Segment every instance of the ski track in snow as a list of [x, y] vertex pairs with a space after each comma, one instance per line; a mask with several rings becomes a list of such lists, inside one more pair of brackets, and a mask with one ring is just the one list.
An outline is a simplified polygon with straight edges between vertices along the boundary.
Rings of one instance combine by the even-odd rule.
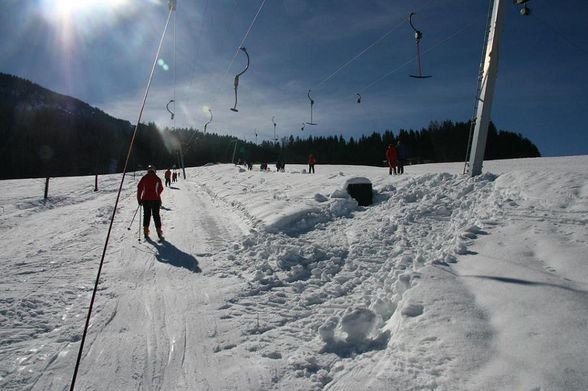
[[[5, 249], [0, 266], [2, 294], [0, 301], [1, 352], [0, 360], [3, 364], [0, 374], [6, 384], [2, 385], [4, 389], [26, 389], [39, 378], [42, 372], [61, 357], [65, 356], [81, 337], [81, 331], [76, 320], [84, 319], [95, 276], [95, 261], [101, 250], [99, 242], [104, 236], [104, 230], [112, 212], [112, 207], [105, 206], [116, 185], [116, 179], [106, 178], [100, 186], [106, 188], [97, 195], [93, 190], [93, 181], [81, 187], [79, 179], [69, 178], [51, 180], [48, 200], [42, 200], [43, 180], [6, 181], [5, 197], [11, 201], [6, 202], [0, 221], [0, 238]], [[80, 219], [62, 225], [63, 216], [71, 213]], [[87, 210], [83, 215], [76, 212], [79, 208]], [[25, 194], [30, 198], [20, 198]]]
[[[523, 357], [524, 350], [511, 349], [527, 337], [509, 331], [505, 324], [514, 321], [496, 310], [513, 295], [533, 303], [533, 297], [520, 290], [532, 282], [556, 289], [573, 309], [581, 308], [588, 280], [581, 256], [588, 243], [585, 233], [588, 192], [588, 179], [567, 179], [541, 171], [467, 177], [439, 171], [395, 177], [374, 174], [374, 205], [362, 208], [340, 188], [347, 179], [370, 168], [346, 167], [309, 177], [292, 165], [288, 173], [259, 173], [225, 165], [189, 169], [189, 180], [177, 182], [165, 191], [162, 213], [166, 242], [137, 241], [139, 221], [126, 230], [135, 210], [134, 196], [135, 178], [127, 181], [108, 251], [78, 379], [78, 389], [121, 390], [397, 389], [467, 390], [472, 389], [542, 389], [541, 373], [550, 373], [550, 385], [579, 390], [588, 383], [581, 370], [570, 369], [568, 379], [558, 380], [557, 367], [541, 364], [534, 374], [530, 367], [519, 374], [516, 361], [507, 367], [509, 349]], [[0, 266], [2, 293], [0, 300], [0, 386], [4, 389], [54, 390], [68, 389], [87, 307], [119, 177], [106, 176], [100, 193], [81, 185], [81, 178], [56, 179], [55, 194], [42, 203], [32, 193], [41, 180], [5, 181], [11, 190], [3, 195], [3, 212], [0, 219], [0, 238], [6, 246]], [[557, 330], [560, 318], [527, 313]], [[539, 342], [526, 347], [538, 355], [549, 355]], [[580, 328], [569, 331], [574, 341], [586, 339]], [[524, 229], [525, 245], [513, 239]], [[497, 275], [496, 265], [502, 269], [520, 273]], [[563, 307], [550, 306], [550, 315], [559, 314]], [[580, 364], [586, 355], [578, 350], [574, 356]], [[575, 343], [560, 340], [572, 352]], [[516, 328], [526, 331], [529, 326], [521, 322]], [[579, 364], [563, 360], [569, 369]], [[521, 311], [522, 305], [504, 311]], [[583, 309], [577, 323], [588, 310]]]

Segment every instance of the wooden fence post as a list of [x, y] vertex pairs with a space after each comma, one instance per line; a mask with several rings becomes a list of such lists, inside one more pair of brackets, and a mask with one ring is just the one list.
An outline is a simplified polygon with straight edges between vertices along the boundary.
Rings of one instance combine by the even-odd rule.
[[45, 182], [44, 199], [47, 199], [48, 197], [49, 178], [50, 177], [47, 177]]

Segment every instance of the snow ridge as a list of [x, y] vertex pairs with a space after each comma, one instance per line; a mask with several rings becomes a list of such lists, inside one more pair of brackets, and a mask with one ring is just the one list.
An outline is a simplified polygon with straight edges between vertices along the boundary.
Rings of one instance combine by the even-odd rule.
[[[327, 208], [323, 213], [322, 223], [303, 233], [295, 217], [290, 216], [288, 227], [282, 223], [283, 231], [275, 233], [270, 230], [256, 230], [239, 244], [237, 253], [241, 256], [225, 255], [238, 266], [249, 281], [249, 289], [222, 307], [225, 319], [238, 317], [249, 324], [247, 334], [243, 336], [244, 348], [259, 351], [265, 357], [281, 357], [285, 353], [275, 351], [276, 344], [290, 354], [288, 359], [295, 375], [308, 378], [318, 385], [325, 385], [335, 378], [341, 361], [369, 352], [386, 349], [389, 340], [401, 325], [403, 317], [417, 317], [427, 310], [422, 304], [404, 301], [404, 293], [419, 282], [422, 268], [428, 265], [445, 266], [456, 261], [456, 256], [467, 253], [470, 242], [493, 226], [497, 212], [496, 199], [500, 197], [494, 189], [495, 176], [488, 174], [472, 179], [450, 174], [431, 174], [412, 179], [401, 188], [387, 187], [379, 194], [380, 203], [368, 208], [356, 208], [350, 217], [333, 218]], [[301, 213], [297, 219], [307, 218]], [[392, 317], [400, 310], [401, 316]]]

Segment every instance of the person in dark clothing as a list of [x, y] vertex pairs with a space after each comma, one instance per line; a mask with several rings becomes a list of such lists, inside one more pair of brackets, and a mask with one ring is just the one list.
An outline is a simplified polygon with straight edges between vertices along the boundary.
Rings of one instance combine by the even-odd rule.
[[398, 174], [403, 174], [404, 172], [404, 165], [406, 164], [408, 157], [408, 152], [406, 147], [399, 141], [398, 142], [396, 148], [398, 156], [397, 164], [397, 168]]
[[165, 185], [166, 187], [170, 187], [171, 185], [171, 178], [172, 174], [170, 169], [167, 169], [165, 172], [164, 176], [165, 178]]
[[315, 173], [315, 169], [316, 159], [313, 154], [310, 154], [309, 157], [308, 161], [309, 169], [308, 173]]
[[142, 177], [137, 186], [137, 202], [143, 207], [144, 215], [143, 227], [145, 239], [149, 237], [149, 230], [150, 220], [152, 215], [159, 239], [163, 239], [162, 225], [160, 216], [161, 198], [161, 194], [163, 190], [163, 186], [160, 178], [156, 174], [155, 167], [149, 164], [147, 174]]

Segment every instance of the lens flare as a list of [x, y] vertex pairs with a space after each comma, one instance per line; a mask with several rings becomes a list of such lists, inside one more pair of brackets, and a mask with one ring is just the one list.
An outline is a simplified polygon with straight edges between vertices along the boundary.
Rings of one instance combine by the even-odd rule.
[[170, 68], [168, 64], [163, 59], [159, 58], [157, 61], [157, 63], [164, 71], [168, 71]]

